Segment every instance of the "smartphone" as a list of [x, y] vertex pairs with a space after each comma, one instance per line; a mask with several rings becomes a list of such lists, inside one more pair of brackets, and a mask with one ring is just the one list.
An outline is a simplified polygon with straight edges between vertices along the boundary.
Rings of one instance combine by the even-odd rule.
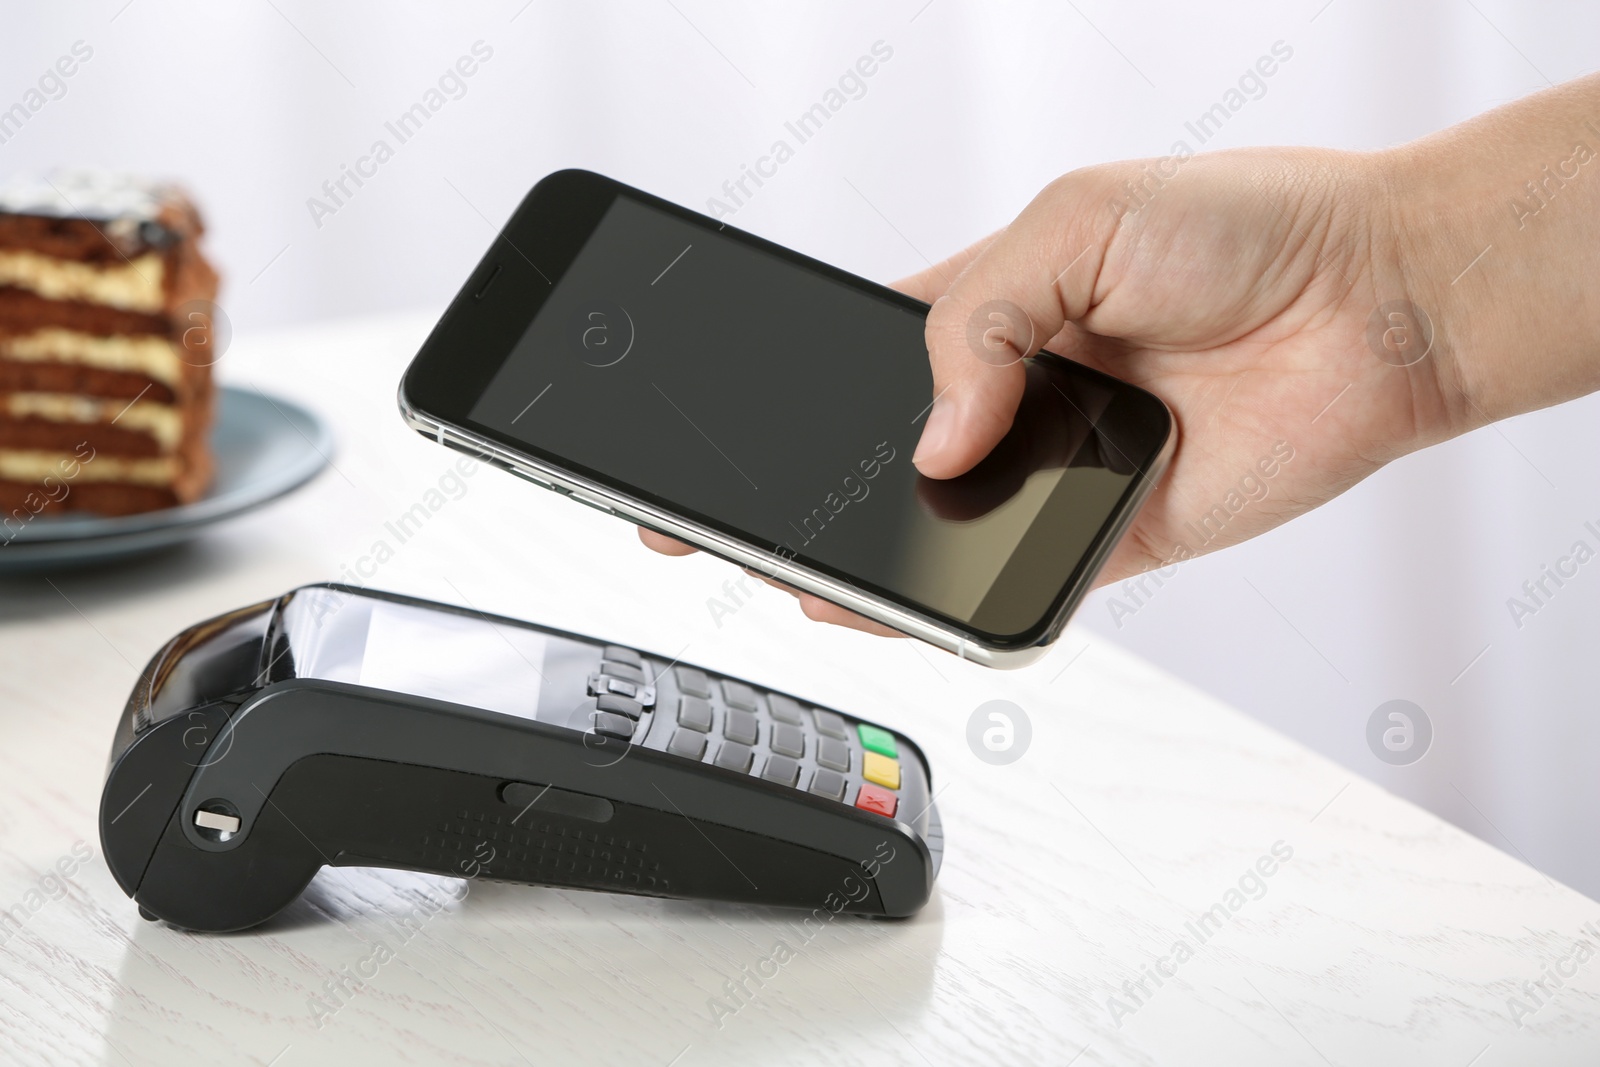
[[1016, 667], [1038, 658], [1056, 638], [1163, 470], [1173, 448], [1173, 418], [1153, 394], [1047, 352], [1026, 360], [1026, 391], [1012, 430], [988, 458], [962, 477], [939, 482], [921, 476], [910, 461], [934, 395], [924, 332], [927, 304], [595, 173], [566, 169], [543, 178], [524, 199], [418, 352], [401, 381], [398, 402], [407, 422], [424, 435], [590, 506], [674, 537], [978, 663]]

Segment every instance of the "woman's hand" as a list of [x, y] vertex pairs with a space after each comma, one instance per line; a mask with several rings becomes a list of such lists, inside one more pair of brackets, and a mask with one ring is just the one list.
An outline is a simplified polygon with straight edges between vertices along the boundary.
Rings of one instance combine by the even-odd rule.
[[[926, 330], [936, 396], [913, 462], [929, 478], [950, 479], [974, 467], [1007, 433], [1023, 393], [1022, 357], [1044, 348], [1146, 388], [1168, 403], [1176, 419], [1178, 445], [1172, 464], [1099, 579], [1105, 584], [1245, 540], [1326, 502], [1394, 458], [1501, 417], [1586, 393], [1600, 385], [1600, 303], [1592, 283], [1600, 266], [1600, 162], [1571, 164], [1560, 201], [1532, 213], [1514, 210], [1522, 171], [1537, 179], [1540, 159], [1584, 158], [1575, 146], [1592, 112], [1591, 155], [1600, 153], [1600, 78], [1592, 77], [1536, 96], [1414, 145], [1371, 155], [1312, 149], [1244, 149], [1191, 157], [1115, 163], [1073, 171], [1049, 185], [1005, 230], [896, 287], [932, 304]], [[884, 633], [887, 629], [812, 596], [799, 595], [807, 616]], [[676, 555], [692, 549], [643, 530], [647, 545]], [[1530, 217], [1559, 208], [1564, 217], [1529, 235]]]

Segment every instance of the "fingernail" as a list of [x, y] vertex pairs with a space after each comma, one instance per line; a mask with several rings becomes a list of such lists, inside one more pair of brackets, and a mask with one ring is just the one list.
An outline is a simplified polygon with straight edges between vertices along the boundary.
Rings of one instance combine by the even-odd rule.
[[950, 401], [942, 396], [934, 401], [923, 432], [913, 456], [912, 463], [920, 468], [923, 461], [933, 458], [947, 447], [954, 434], [957, 416]]

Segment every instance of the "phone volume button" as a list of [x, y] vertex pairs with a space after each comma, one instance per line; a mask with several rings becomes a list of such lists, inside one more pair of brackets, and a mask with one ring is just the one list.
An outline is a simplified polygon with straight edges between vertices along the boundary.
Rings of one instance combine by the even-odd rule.
[[490, 459], [490, 463], [510, 473], [515, 476], [528, 481], [544, 489], [553, 489], [551, 484], [505, 461], [496, 459]]
[[614, 511], [607, 505], [599, 501], [578, 492], [570, 492], [571, 498], [585, 505], [608, 515], [615, 515]]

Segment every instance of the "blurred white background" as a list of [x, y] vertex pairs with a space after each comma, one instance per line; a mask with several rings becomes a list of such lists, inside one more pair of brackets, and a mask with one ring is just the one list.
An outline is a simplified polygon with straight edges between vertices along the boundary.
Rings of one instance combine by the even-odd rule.
[[[735, 224], [880, 281], [907, 274], [1006, 223], [1054, 175], [1098, 160], [1162, 154], [1277, 41], [1293, 55], [1206, 148], [1279, 143], [1373, 149], [1413, 138], [1594, 67], [1600, 7], [1577, 0], [1364, 0], [1015, 4], [912, 0], [873, 4], [747, 5], [725, 0], [655, 0], [601, 5], [518, 0], [457, 5], [246, 0], [225, 4], [112, 0], [106, 3], [9, 5], [0, 53], [0, 111], [19, 102], [77, 41], [93, 51], [54, 99], [0, 131], [0, 173], [82, 164], [181, 177], [204, 205], [237, 339], [338, 318], [438, 313], [529, 185], [554, 168], [587, 166], [700, 210], [760, 155], [878, 41], [893, 52], [851, 101], [736, 213]], [[1506, 602], [1600, 518], [1595, 398], [1513, 421], [1395, 464], [1331, 505], [1251, 544], [1187, 565], [1135, 614], [1114, 620], [1101, 593], [1040, 671], [1061, 672], [1087, 640], [1115, 640], [1590, 895], [1600, 895], [1600, 857], [1590, 829], [1600, 814], [1597, 625], [1600, 620], [1600, 568], [1586, 568], [1519, 630]], [[1376, 707], [1396, 697], [1416, 702], [1433, 722], [1433, 748], [1414, 765], [1389, 767], [1368, 750], [1366, 723]], [[386, 129], [476, 45], [490, 56], [404, 145]], [[322, 189], [382, 138], [395, 153], [337, 205]], [[310, 197], [338, 209], [314, 218]]]

